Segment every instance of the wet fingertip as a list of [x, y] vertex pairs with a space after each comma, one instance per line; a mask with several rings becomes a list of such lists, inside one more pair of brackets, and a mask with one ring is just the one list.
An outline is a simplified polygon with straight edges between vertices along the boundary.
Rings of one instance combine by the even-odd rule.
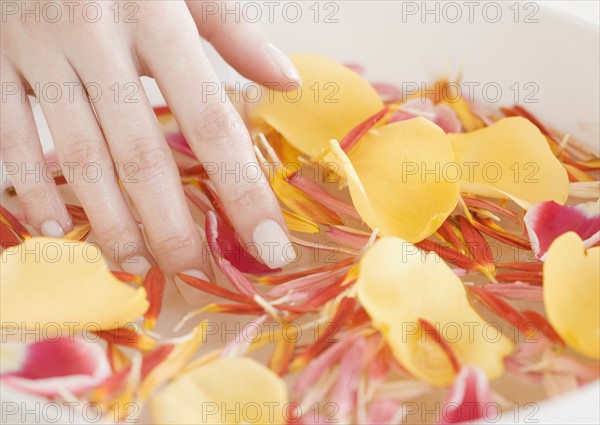
[[255, 229], [253, 233], [253, 242], [258, 245], [260, 259], [269, 267], [273, 269], [282, 267], [292, 262], [297, 258], [294, 249], [289, 249], [292, 245], [288, 235], [278, 222], [272, 219], [268, 219], [261, 222]]
[[64, 236], [65, 232], [59, 222], [53, 219], [50, 219], [43, 222], [40, 227], [41, 234], [44, 236], [49, 237], [59, 238]]
[[297, 69], [290, 59], [284, 54], [281, 50], [271, 43], [267, 43], [265, 47], [271, 59], [279, 69], [284, 76], [289, 79], [293, 80], [301, 86], [301, 78], [299, 73]]

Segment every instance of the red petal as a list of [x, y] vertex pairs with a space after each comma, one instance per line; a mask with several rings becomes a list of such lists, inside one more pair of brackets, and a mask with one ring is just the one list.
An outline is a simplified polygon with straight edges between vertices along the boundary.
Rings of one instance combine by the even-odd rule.
[[481, 265], [489, 269], [493, 273], [495, 268], [493, 258], [493, 253], [487, 241], [475, 227], [464, 217], [460, 216], [459, 218], [460, 228], [468, 248], [477, 262]]
[[448, 246], [443, 246], [435, 242], [428, 240], [424, 240], [416, 244], [417, 247], [427, 251], [433, 251], [445, 260], [462, 268], [473, 270], [480, 266], [470, 258], [452, 247]]
[[4, 207], [0, 205], [0, 215], [9, 225], [13, 229], [15, 233], [19, 235], [22, 239], [26, 239], [31, 237], [30, 233], [20, 221]]
[[14, 232], [11, 227], [0, 220], [0, 245], [3, 249], [14, 246], [18, 245], [22, 242]]
[[234, 292], [210, 282], [188, 275], [180, 273], [176, 275], [185, 283], [204, 292], [224, 298], [233, 301], [250, 304], [255, 304], [254, 300], [250, 297], [246, 295]]
[[241, 293], [253, 298], [258, 295], [260, 295], [252, 283], [235, 267], [225, 258], [223, 256], [220, 245], [218, 242], [219, 231], [220, 229], [217, 216], [210, 210], [205, 217], [205, 226], [206, 236], [209, 248], [218, 267], [225, 275], [233, 286]]
[[564, 346], [564, 342], [560, 336], [556, 332], [546, 318], [540, 314], [536, 312], [531, 310], [523, 311], [523, 315], [529, 320], [534, 323], [539, 330], [547, 336], [554, 342], [560, 344]]
[[494, 294], [480, 287], [472, 286], [469, 289], [483, 304], [517, 328], [523, 335], [529, 335], [534, 329], [529, 325], [528, 320], [524, 317], [516, 310], [506, 302]]

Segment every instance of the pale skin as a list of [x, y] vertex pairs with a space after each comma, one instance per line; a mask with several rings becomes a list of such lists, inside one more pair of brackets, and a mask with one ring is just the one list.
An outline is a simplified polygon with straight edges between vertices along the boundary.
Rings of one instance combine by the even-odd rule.
[[[203, 50], [200, 36], [210, 42], [230, 65], [247, 78], [259, 83], [280, 84], [299, 83], [299, 76], [288, 58], [267, 41], [255, 25], [223, 19], [219, 13], [207, 15], [201, 1], [137, 1], [136, 23], [114, 20], [114, 10], [107, 10], [115, 2], [98, 2], [107, 18], [88, 23], [76, 9], [73, 23], [66, 18], [57, 22], [22, 20], [20, 14], [10, 15], [1, 25], [0, 82], [30, 89], [56, 82], [66, 90], [59, 100], [37, 96], [52, 136], [58, 160], [64, 170], [69, 165], [73, 171], [69, 184], [89, 217], [95, 240], [112, 261], [142, 275], [156, 261], [171, 278], [178, 272], [190, 272], [202, 277], [213, 278], [201, 235], [195, 226], [182, 189], [175, 161], [161, 132], [144, 90], [138, 90], [128, 102], [116, 100], [111, 85], [133, 83], [141, 87], [140, 76], [147, 75], [155, 79], [194, 153], [201, 162], [224, 164], [229, 169], [256, 162], [248, 131], [233, 105], [218, 95], [202, 98], [202, 82], [213, 82], [222, 87]], [[289, 235], [278, 204], [267, 180], [223, 179], [217, 175], [212, 181], [237, 232], [245, 243], [275, 242], [278, 246], [289, 242]], [[2, 161], [33, 169], [45, 162], [29, 99], [19, 93], [2, 98], [0, 146]], [[11, 179], [29, 224], [42, 234], [60, 237], [74, 228], [55, 182], [19, 172]], [[122, 182], [122, 189], [114, 177], [114, 162], [134, 165], [135, 179]], [[261, 258], [270, 267], [280, 267], [290, 260], [275, 248], [264, 252]], [[87, 83], [98, 84], [107, 95], [92, 103], [84, 98]], [[104, 172], [99, 180], [86, 178], [81, 170], [89, 161], [98, 165]], [[73, 88], [75, 96], [66, 96], [68, 86]]]

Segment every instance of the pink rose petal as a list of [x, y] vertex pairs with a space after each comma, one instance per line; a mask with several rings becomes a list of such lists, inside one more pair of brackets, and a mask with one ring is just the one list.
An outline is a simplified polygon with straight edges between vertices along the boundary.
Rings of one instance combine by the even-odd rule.
[[552, 201], [538, 203], [529, 209], [524, 218], [532, 248], [537, 258], [544, 259], [546, 252], [554, 240], [562, 234], [572, 231], [579, 235], [588, 248], [598, 244], [600, 233], [600, 203], [586, 203], [573, 206], [560, 205]]
[[442, 413], [441, 424], [457, 423], [473, 421], [482, 417], [484, 413], [486, 406], [492, 402], [490, 386], [485, 373], [480, 369], [471, 365], [466, 365], [461, 370], [454, 382], [446, 398], [442, 407]]
[[92, 388], [100, 383], [109, 376], [111, 372], [109, 363], [105, 352], [99, 344], [90, 342], [77, 338], [65, 337], [53, 340], [47, 340], [25, 345], [24, 351], [22, 344], [13, 344], [15, 350], [23, 350], [24, 356], [18, 370], [14, 370], [0, 375], [0, 380], [5, 383], [23, 391], [35, 394], [49, 396], [57, 395], [61, 391], [68, 391], [76, 394]]

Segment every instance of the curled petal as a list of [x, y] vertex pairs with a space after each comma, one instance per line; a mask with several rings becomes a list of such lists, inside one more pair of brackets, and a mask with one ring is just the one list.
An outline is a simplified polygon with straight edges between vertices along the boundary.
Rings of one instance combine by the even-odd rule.
[[31, 344], [13, 343], [7, 343], [2, 345], [2, 366], [0, 378], [3, 382], [25, 392], [41, 395], [50, 396], [58, 395], [62, 391], [68, 391], [76, 394], [94, 387], [99, 384], [110, 375], [111, 371], [107, 356], [101, 345], [76, 338], [62, 337], [64, 338], [42, 340]]
[[575, 206], [560, 205], [552, 201], [544, 202], [535, 205], [526, 212], [524, 219], [532, 248], [538, 258], [543, 258], [552, 242], [559, 236], [570, 231], [577, 233], [581, 239], [593, 246], [598, 240], [600, 233], [600, 200], [596, 202], [580, 204]]
[[441, 170], [445, 165], [453, 162], [454, 158], [445, 134], [439, 127], [424, 118], [420, 117], [411, 120], [393, 123], [367, 133], [347, 156], [335, 140], [330, 141], [330, 151], [322, 157], [323, 162], [332, 162], [336, 165], [341, 176], [346, 178], [354, 205], [362, 218], [372, 229], [379, 229], [384, 236], [397, 236], [411, 242], [417, 242], [429, 236], [437, 230], [455, 207], [458, 197], [459, 183], [446, 181], [440, 173], [423, 174], [423, 169], [432, 170]]
[[545, 138], [531, 122], [521, 117], [503, 119], [486, 128], [469, 133], [448, 134], [457, 161], [461, 168], [461, 190], [470, 194], [499, 198], [511, 198], [522, 207], [526, 209], [539, 202], [552, 200], [563, 205], [568, 196], [568, 179], [566, 171], [552, 152]]
[[[429, 340], [432, 334], [427, 332], [427, 342], [419, 330], [420, 319], [425, 320], [442, 334], [459, 364], [472, 364], [481, 368], [491, 380], [498, 377], [504, 372], [503, 359], [512, 351], [512, 343], [505, 337], [492, 341], [480, 332], [469, 332], [467, 327], [472, 325], [480, 330], [487, 324], [469, 304], [462, 282], [436, 254], [419, 252], [415, 247], [397, 238], [382, 238], [366, 253], [361, 262], [359, 276], [356, 284], [357, 296], [376, 326], [383, 334], [400, 364], [416, 377], [435, 386], [444, 386], [452, 383], [455, 376], [454, 367], [442, 345]], [[456, 327], [455, 332], [450, 332], [450, 327]]]
[[[288, 400], [286, 385], [277, 375], [261, 364], [249, 358], [220, 358], [181, 375], [151, 399], [151, 411], [155, 424], [179, 424], [222, 423], [235, 424], [239, 423], [272, 424], [284, 424], [285, 410]], [[252, 410], [249, 406], [256, 406]]]
[[579, 353], [595, 359], [600, 358], [600, 247], [596, 247], [585, 250], [583, 241], [575, 232], [568, 232], [557, 238], [549, 248], [544, 266], [544, 303], [549, 323], [569, 346]]
[[340, 140], [357, 125], [381, 109], [383, 104], [374, 88], [362, 77], [348, 68], [328, 58], [312, 54], [298, 54], [290, 58], [298, 70], [303, 82], [302, 87], [282, 92], [271, 92], [251, 114], [254, 122], [264, 121], [284, 136], [291, 145], [303, 153], [312, 156], [318, 155], [327, 146], [327, 142], [332, 139]]
[[0, 313], [2, 328], [12, 323], [31, 330], [42, 327], [49, 323], [63, 327], [82, 328], [88, 326], [91, 330], [112, 328], [132, 322], [144, 314], [148, 307], [145, 288], [133, 288], [119, 281], [110, 271], [97, 245], [57, 239], [36, 237], [26, 240], [23, 244], [2, 251], [0, 273], [2, 285], [0, 287]]

